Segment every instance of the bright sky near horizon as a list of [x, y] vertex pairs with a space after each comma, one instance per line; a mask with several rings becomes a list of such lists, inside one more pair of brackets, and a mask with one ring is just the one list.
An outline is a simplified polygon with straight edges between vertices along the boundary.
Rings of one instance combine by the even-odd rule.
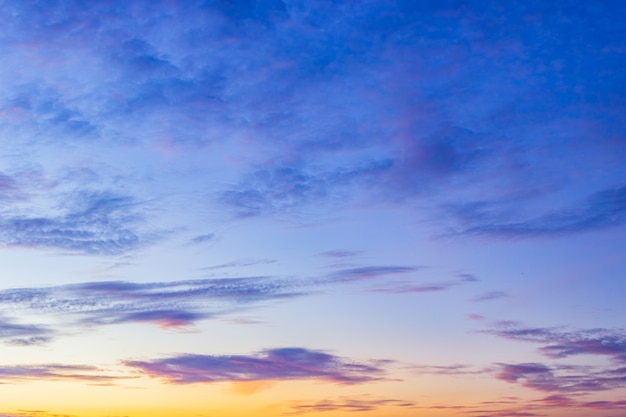
[[331, 1], [267, 0], [147, 1], [0, 0], [0, 417], [98, 417], [363, 416], [382, 417], [626, 417], [626, 1]]

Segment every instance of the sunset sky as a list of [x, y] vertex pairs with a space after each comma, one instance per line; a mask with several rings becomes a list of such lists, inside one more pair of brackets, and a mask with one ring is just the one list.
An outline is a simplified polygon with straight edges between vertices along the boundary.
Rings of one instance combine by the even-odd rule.
[[280, 416], [463, 417], [626, 417], [626, 2], [615, 1], [273, 0], [156, 1], [0, 0], [0, 417], [276, 417]]

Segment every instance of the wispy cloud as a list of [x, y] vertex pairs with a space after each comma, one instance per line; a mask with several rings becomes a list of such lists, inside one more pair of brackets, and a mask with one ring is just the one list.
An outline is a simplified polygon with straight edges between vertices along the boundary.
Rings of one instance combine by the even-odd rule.
[[540, 363], [524, 363], [520, 364], [499, 364], [500, 368], [496, 376], [500, 380], [511, 383], [520, 383], [525, 387], [544, 392], [555, 392], [586, 393], [596, 391], [609, 391], [626, 386], [626, 369], [595, 369], [588, 367], [559, 365], [551, 367]]
[[198, 235], [191, 239], [189, 243], [194, 244], [198, 244], [207, 242], [212, 241], [215, 239], [215, 233], [210, 233], [208, 234]]
[[411, 365], [410, 368], [413, 371], [419, 374], [450, 375], [466, 375], [483, 374], [492, 372], [491, 368], [476, 369], [468, 365], [459, 364], [455, 365]]
[[321, 380], [341, 384], [355, 384], [383, 379], [384, 371], [378, 364], [357, 363], [325, 352], [310, 350], [303, 348], [290, 347], [265, 350], [253, 355], [227, 355], [217, 356], [190, 354], [149, 361], [125, 361], [125, 365], [135, 368], [152, 377], [162, 378], [173, 384], [225, 382], [305, 380], [310, 379]]
[[4, 366], [0, 367], [0, 382], [23, 381], [29, 380], [33, 381], [50, 380], [64, 380], [101, 383], [112, 382], [119, 379], [129, 378], [127, 376], [112, 375], [101, 369], [93, 366], [81, 365], [41, 364], [43, 365], [26, 365]]
[[500, 291], [490, 291], [488, 292], [487, 292], [471, 298], [471, 301], [476, 302], [488, 301], [509, 297], [509, 296], [506, 292]]
[[137, 226], [141, 219], [135, 209], [137, 203], [133, 197], [108, 192], [94, 191], [82, 191], [58, 196], [58, 201], [53, 209], [44, 212], [40, 211], [27, 210], [21, 215], [5, 209], [0, 215], [0, 244], [7, 247], [51, 248], [80, 253], [111, 255], [120, 254], [140, 246]]
[[328, 250], [330, 251], [325, 251], [320, 253], [319, 255], [324, 257], [333, 258], [348, 258], [356, 256], [362, 253], [362, 252], [357, 251], [341, 250]]
[[54, 332], [49, 328], [45, 326], [29, 324], [20, 324], [10, 318], [4, 317], [0, 317], [0, 339], [7, 343], [26, 346], [40, 344], [47, 342]]
[[545, 416], [556, 411], [569, 412], [566, 410], [601, 410], [618, 411], [626, 409], [626, 405], [625, 401], [615, 400], [585, 401], [580, 399], [581, 393], [563, 394], [552, 394], [542, 398], [530, 400], [523, 400], [517, 397], [502, 397], [502, 399], [489, 401], [484, 401], [477, 403], [469, 403], [461, 405], [439, 405], [422, 407], [414, 406], [419, 409], [447, 410], [465, 415], [475, 415], [483, 417], [520, 417]]
[[606, 356], [619, 363], [626, 363], [626, 333], [621, 329], [595, 329], [567, 330], [555, 328], [540, 328], [523, 327], [516, 325], [508, 326], [504, 328], [484, 331], [486, 333], [495, 335], [506, 339], [538, 343], [544, 345], [538, 350], [549, 358], [565, 358], [571, 356], [585, 354]]
[[392, 399], [384, 399], [360, 398], [341, 397], [336, 399], [327, 399], [314, 402], [304, 402], [296, 401], [290, 407], [291, 411], [284, 414], [287, 415], [296, 415], [314, 412], [338, 411], [343, 412], [366, 412], [375, 410], [386, 407], [392, 407], [411, 408], [415, 407], [415, 402]]
[[409, 281], [385, 283], [385, 287], [373, 289], [375, 290], [373, 291], [394, 294], [408, 294], [413, 293], [418, 294], [439, 292], [447, 290], [457, 286], [477, 281], [475, 277], [469, 274], [458, 274], [456, 279], [452, 280], [437, 282], [425, 283], [407, 282]]
[[[34, 313], [42, 313], [60, 315], [70, 320], [75, 319], [84, 324], [110, 324], [134, 322], [151, 322], [167, 328], [186, 326], [213, 315], [223, 314], [239, 305], [281, 299], [296, 295], [296, 285], [283, 280], [260, 277], [249, 278], [211, 279], [153, 283], [136, 283], [120, 281], [94, 282], [53, 287], [10, 289], [0, 291], [0, 299], [6, 309], [16, 309]], [[13, 336], [39, 334], [40, 329], [15, 325], [8, 328]]]
[[220, 264], [202, 268], [204, 270], [212, 270], [228, 268], [239, 267], [244, 267], [265, 264], [272, 264], [278, 261], [271, 259], [239, 259], [241, 260], [236, 260]]
[[327, 277], [329, 278], [323, 278], [321, 282], [345, 282], [365, 280], [376, 278], [381, 276], [397, 274], [404, 274], [414, 272], [419, 270], [423, 267], [393, 266], [365, 266], [367, 267], [362, 267], [343, 269], [338, 270]]
[[[313, 294], [319, 287], [345, 283], [357, 283], [390, 275], [412, 272], [416, 268], [399, 266], [371, 266], [337, 271], [322, 277], [300, 278], [260, 277], [218, 278], [162, 282], [138, 282], [116, 281], [90, 282], [49, 287], [0, 289], [0, 310], [10, 314], [22, 312], [32, 315], [53, 315], [63, 323], [78, 326], [91, 326], [130, 323], [152, 323], [167, 329], [179, 328], [192, 325], [199, 320], [221, 317], [228, 314], [262, 304]], [[9, 343], [25, 345], [43, 343], [59, 332], [51, 328], [18, 323], [8, 315], [3, 321], [0, 337]]]
[[[492, 214], [479, 213], [471, 211], [471, 208], [463, 209], [457, 206], [457, 210], [463, 210], [464, 222], [470, 225], [450, 234], [460, 234], [494, 236], [498, 237], [523, 238], [566, 235], [619, 226], [626, 224], [626, 187], [621, 186], [602, 190], [589, 195], [586, 199], [571, 207], [559, 210], [552, 210], [535, 218], [514, 220], [504, 222]], [[503, 217], [502, 213], [498, 217]]]

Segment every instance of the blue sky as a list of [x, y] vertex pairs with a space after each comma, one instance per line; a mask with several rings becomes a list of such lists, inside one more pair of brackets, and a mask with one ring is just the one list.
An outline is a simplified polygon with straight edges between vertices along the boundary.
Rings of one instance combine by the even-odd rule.
[[0, 257], [3, 278], [0, 291], [0, 396], [12, 399], [0, 406], [1, 416], [294, 415], [314, 413], [331, 417], [354, 413], [406, 416], [626, 416], [626, 334], [625, 323], [626, 174], [626, 7], [620, 2], [293, 1], [269, 0], [213, 1], [7, 1], [0, 1]]

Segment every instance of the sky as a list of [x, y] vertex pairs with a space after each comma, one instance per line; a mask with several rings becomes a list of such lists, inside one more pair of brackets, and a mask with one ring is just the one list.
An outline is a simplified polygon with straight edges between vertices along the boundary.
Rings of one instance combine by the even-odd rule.
[[0, 0], [0, 417], [277, 417], [281, 416], [462, 417], [626, 417], [626, 2], [619, 1], [235, 0], [142, 1]]

